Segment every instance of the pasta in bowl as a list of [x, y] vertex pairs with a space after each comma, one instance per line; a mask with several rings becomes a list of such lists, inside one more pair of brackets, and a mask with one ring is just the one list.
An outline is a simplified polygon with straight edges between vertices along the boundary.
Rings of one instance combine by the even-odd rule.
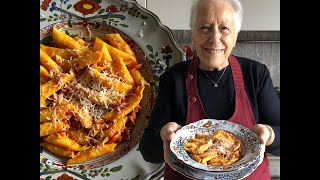
[[194, 168], [206, 171], [230, 171], [239, 170], [248, 166], [258, 158], [260, 151], [260, 142], [256, 134], [252, 132], [248, 129], [238, 124], [237, 124], [223, 120], [208, 119], [204, 119], [193, 123], [191, 123], [183, 127], [176, 132], [176, 135], [170, 143], [170, 149], [173, 155], [180, 161], [185, 164]]
[[[51, 36], [44, 37], [40, 44], [40, 144], [43, 148], [43, 155], [69, 166], [76, 164], [86, 164], [93, 167], [111, 162], [127, 152], [130, 147], [135, 144], [147, 122], [146, 118], [153, 104], [154, 93], [150, 85], [153, 81], [151, 69], [145, 62], [145, 55], [136, 44], [128, 45], [128, 36], [110, 26], [102, 26], [105, 31], [99, 32], [85, 28], [68, 29], [63, 22], [44, 28]], [[88, 32], [91, 36], [84, 38], [79, 35], [84, 32]], [[105, 159], [106, 155], [114, 157]]]
[[223, 130], [215, 130], [212, 135], [204, 134], [197, 133], [185, 142], [183, 142], [183, 147], [190, 157], [197, 162], [207, 165], [218, 166], [223, 166], [225, 167], [239, 160], [241, 151], [241, 141], [234, 136], [233, 134]]

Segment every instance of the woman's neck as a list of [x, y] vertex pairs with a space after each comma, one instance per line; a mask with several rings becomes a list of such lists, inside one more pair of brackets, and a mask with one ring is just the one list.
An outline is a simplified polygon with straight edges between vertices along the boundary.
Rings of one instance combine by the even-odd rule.
[[227, 66], [229, 65], [229, 61], [227, 61], [217, 65], [214, 64], [210, 65], [210, 66], [203, 63], [202, 63], [200, 59], [199, 58], [199, 62], [198, 67], [203, 70], [206, 71], [219, 71], [223, 69]]

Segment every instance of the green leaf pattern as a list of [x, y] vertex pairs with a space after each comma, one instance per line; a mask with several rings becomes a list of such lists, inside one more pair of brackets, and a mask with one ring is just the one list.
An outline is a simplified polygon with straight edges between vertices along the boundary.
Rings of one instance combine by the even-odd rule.
[[[121, 165], [116, 166], [109, 169], [108, 167], [102, 167], [95, 169], [91, 169], [87, 170], [87, 169], [79, 171], [70, 170], [66, 168], [53, 168], [53, 166], [48, 164], [42, 163], [40, 163], [40, 176], [47, 176], [41, 179], [50, 180], [52, 180], [52, 176], [55, 174], [59, 175], [67, 172], [80, 178], [81, 179], [85, 179], [85, 180], [94, 178], [105, 177], [112, 177], [112, 174], [115, 173], [121, 173], [121, 171], [123, 168], [123, 166]], [[140, 176], [139, 174], [134, 177], [126, 180], [137, 180], [141, 177]]]
[[[166, 63], [161, 60], [165, 59], [170, 53], [165, 54], [160, 51], [161, 52], [155, 51], [154, 52], [154, 48], [150, 45], [146, 45], [146, 47], [150, 52], [151, 53], [147, 54], [148, 58], [148, 61], [152, 67], [153, 73], [153, 77], [155, 81], [155, 83], [159, 83], [160, 77], [160, 75], [164, 72], [167, 67]], [[155, 89], [156, 95], [158, 91], [158, 84], [157, 86], [156, 84]], [[163, 57], [160, 57], [161, 56]]]

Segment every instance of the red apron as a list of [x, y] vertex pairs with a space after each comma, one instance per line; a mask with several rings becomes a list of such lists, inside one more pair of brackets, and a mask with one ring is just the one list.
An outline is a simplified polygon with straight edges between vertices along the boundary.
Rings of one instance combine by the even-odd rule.
[[[235, 93], [236, 97], [235, 102], [235, 111], [232, 117], [228, 121], [243, 125], [243, 126], [248, 128], [256, 124], [253, 114], [251, 110], [250, 104], [245, 91], [244, 84], [241, 71], [240, 66], [237, 60], [234, 56], [230, 56], [229, 61], [234, 81]], [[188, 68], [186, 82], [186, 86], [188, 101], [188, 109], [187, 116], [185, 125], [191, 123], [201, 119], [207, 119], [208, 117], [206, 113], [201, 102], [197, 87], [197, 76], [198, 58], [192, 60]], [[269, 162], [265, 154], [263, 162], [248, 176], [243, 179], [248, 180], [270, 180], [269, 166]], [[188, 180], [190, 179], [173, 170], [166, 164], [164, 171], [164, 180]]]

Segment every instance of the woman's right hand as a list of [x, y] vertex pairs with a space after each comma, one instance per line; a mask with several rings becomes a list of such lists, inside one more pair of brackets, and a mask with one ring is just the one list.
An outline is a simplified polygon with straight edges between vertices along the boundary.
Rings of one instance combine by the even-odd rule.
[[163, 126], [160, 132], [160, 136], [163, 141], [164, 159], [167, 164], [174, 170], [176, 169], [171, 165], [171, 163], [169, 158], [170, 148], [170, 141], [174, 138], [175, 134], [176, 131], [182, 127], [182, 126], [174, 122], [170, 122]]

